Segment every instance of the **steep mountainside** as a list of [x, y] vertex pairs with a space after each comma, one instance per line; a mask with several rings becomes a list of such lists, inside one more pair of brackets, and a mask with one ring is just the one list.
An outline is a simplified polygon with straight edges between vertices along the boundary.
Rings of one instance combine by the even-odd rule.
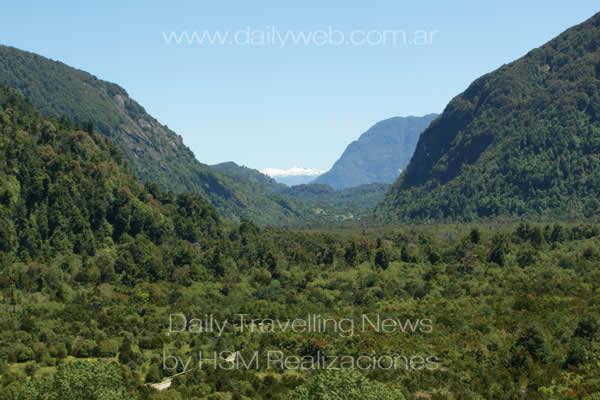
[[542, 47], [532, 50], [525, 56], [478, 79], [449, 103], [444, 112], [421, 136], [411, 162], [389, 191], [376, 212], [378, 216], [397, 220], [466, 219], [498, 215], [522, 215], [587, 216], [598, 213], [600, 182], [600, 12], [587, 21], [566, 31]]
[[[234, 179], [213, 170], [196, 160], [192, 152], [184, 145], [180, 136], [145, 112], [144, 108], [128, 96], [127, 92], [116, 84], [100, 80], [88, 73], [35, 54], [0, 45], [0, 81], [19, 90], [45, 116], [66, 117], [80, 123], [91, 121], [97, 131], [111, 139], [121, 150], [133, 170], [143, 182], [154, 182], [164, 189], [178, 193], [189, 192], [204, 195], [222, 215], [229, 217], [247, 217], [260, 224], [288, 225], [312, 216], [308, 207], [298, 202], [292, 204], [279, 198], [273, 199], [259, 187], [247, 180], [238, 177]], [[297, 204], [301, 209], [294, 209]]]
[[[184, 239], [205, 247], [220, 235], [220, 221], [216, 210], [205, 200], [198, 196], [183, 194], [176, 198], [170, 193], [161, 193], [153, 183], [145, 186], [138, 183], [115, 146], [93, 131], [86, 131], [66, 120], [43, 120], [39, 113], [16, 91], [0, 84], [0, 228], [0, 267], [18, 261], [38, 260], [45, 262], [59, 255], [75, 253], [90, 257], [101, 249], [112, 247], [114, 243], [150, 240], [158, 245], [171, 240]], [[132, 280], [155, 273], [163, 277], [171, 261], [164, 259], [150, 265], [145, 263], [151, 252], [140, 251], [135, 267], [123, 266], [122, 274], [131, 274]]]
[[396, 117], [380, 121], [360, 136], [358, 140], [349, 144], [340, 158], [329, 171], [316, 178], [312, 183], [327, 184], [336, 189], [340, 189], [372, 183], [393, 183], [402, 169], [406, 167], [413, 153], [420, 134], [438, 114], [429, 114], [422, 117]]

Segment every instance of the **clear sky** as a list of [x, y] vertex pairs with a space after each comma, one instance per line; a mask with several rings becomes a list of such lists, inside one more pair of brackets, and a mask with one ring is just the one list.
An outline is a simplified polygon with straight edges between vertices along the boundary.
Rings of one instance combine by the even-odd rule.
[[[200, 161], [210, 164], [231, 160], [257, 169], [299, 167], [328, 169], [351, 141], [379, 120], [394, 116], [419, 115], [441, 111], [452, 97], [461, 92], [477, 77], [519, 57], [600, 10], [598, 0], [563, 1], [548, 0], [462, 1], [299, 1], [295, 2], [267, 1], [34, 1], [20, 0], [2, 3], [0, 14], [0, 43], [37, 53], [87, 71], [102, 79], [118, 83], [151, 114], [181, 135]], [[184, 32], [229, 34], [224, 44], [168, 43], [163, 35]], [[267, 43], [266, 34], [277, 31], [282, 38], [286, 33], [312, 35], [307, 44]], [[344, 44], [339, 44], [339, 34], [323, 39], [321, 30], [328, 34], [330, 29], [344, 36]], [[406, 44], [399, 35], [393, 43], [391, 31], [403, 31], [407, 36]], [[421, 31], [434, 32], [433, 39], [425, 44]]]

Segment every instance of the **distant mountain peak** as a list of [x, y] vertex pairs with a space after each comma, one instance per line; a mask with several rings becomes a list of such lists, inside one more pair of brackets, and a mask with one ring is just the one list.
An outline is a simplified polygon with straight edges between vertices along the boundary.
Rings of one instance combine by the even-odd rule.
[[322, 170], [311, 168], [306, 168], [294, 166], [286, 169], [270, 168], [266, 168], [261, 171], [262, 173], [271, 177], [280, 183], [289, 186], [291, 186], [310, 183], [316, 177], [325, 172]]
[[330, 170], [316, 178], [312, 183], [327, 184], [336, 189], [341, 189], [374, 183], [392, 183], [398, 177], [399, 173], [408, 163], [414, 151], [419, 136], [432, 120], [436, 119], [437, 114], [428, 114], [421, 117], [414, 116], [389, 118], [378, 122], [371, 127], [356, 140], [349, 144], [342, 155]]
[[273, 177], [303, 176], [317, 176], [321, 174], [326, 171], [322, 170], [309, 168], [297, 167], [296, 166], [286, 169], [270, 168], [261, 169], [261, 173]]

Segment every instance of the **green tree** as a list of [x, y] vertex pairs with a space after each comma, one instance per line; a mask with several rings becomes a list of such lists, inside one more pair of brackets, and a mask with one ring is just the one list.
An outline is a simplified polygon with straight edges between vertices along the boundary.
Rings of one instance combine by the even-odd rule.
[[481, 239], [481, 234], [478, 228], [473, 228], [470, 233], [469, 236], [469, 240], [473, 243], [478, 245]]
[[345, 248], [344, 254], [344, 258], [346, 262], [348, 265], [353, 267], [357, 265], [358, 263], [358, 249], [355, 241], [351, 241], [349, 245]]
[[491, 242], [491, 248], [489, 258], [490, 261], [495, 263], [503, 267], [505, 263], [505, 257], [509, 250], [509, 245], [505, 235], [498, 233], [493, 236]]
[[374, 262], [376, 267], [385, 270], [389, 267], [389, 257], [387, 253], [384, 249], [378, 249], [376, 253]]
[[293, 390], [288, 396], [288, 400], [403, 400], [406, 398], [401, 391], [397, 389], [392, 389], [379, 382], [369, 380], [357, 371], [348, 369], [341, 369], [339, 370], [328, 370], [327, 372], [316, 375], [310, 382]]

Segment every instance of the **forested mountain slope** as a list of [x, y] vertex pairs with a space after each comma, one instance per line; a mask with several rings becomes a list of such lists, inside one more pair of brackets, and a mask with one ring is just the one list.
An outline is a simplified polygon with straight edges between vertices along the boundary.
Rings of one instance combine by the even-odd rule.
[[171, 190], [177, 193], [188, 192], [202, 195], [212, 203], [223, 216], [235, 218], [247, 217], [260, 224], [288, 225], [316, 218], [309, 207], [301, 202], [278, 198], [273, 199], [258, 186], [246, 179], [234, 178], [213, 170], [199, 162], [177, 134], [151, 116], [118, 85], [101, 80], [88, 73], [38, 55], [7, 46], [0, 46], [0, 81], [21, 91], [45, 117], [53, 116], [57, 118], [65, 116], [77, 123], [92, 122], [95, 129], [115, 143], [119, 147], [140, 181], [157, 183], [162, 189]]
[[[141, 185], [130, 171], [117, 148], [93, 131], [84, 131], [82, 127], [67, 120], [44, 120], [31, 104], [12, 89], [0, 84], [0, 182], [0, 237], [2, 261], [4, 265], [18, 260], [23, 261], [35, 260], [42, 262], [51, 260], [55, 257], [74, 253], [92, 257], [101, 249], [110, 247], [115, 243], [131, 240], [135, 237], [138, 241], [158, 244], [175, 237], [206, 245], [220, 236], [220, 225], [218, 213], [207, 201], [198, 196], [183, 194], [177, 197], [170, 193], [160, 192], [155, 184]], [[142, 259], [130, 260], [136, 271], [132, 278], [166, 274], [173, 261], [145, 266]]]
[[531, 51], [525, 56], [475, 80], [467, 90], [453, 99], [442, 113], [421, 136], [409, 165], [389, 191], [376, 212], [379, 217], [399, 221], [462, 220], [499, 215], [528, 216], [587, 216], [598, 213], [600, 182], [600, 13], [568, 30], [541, 47]]

